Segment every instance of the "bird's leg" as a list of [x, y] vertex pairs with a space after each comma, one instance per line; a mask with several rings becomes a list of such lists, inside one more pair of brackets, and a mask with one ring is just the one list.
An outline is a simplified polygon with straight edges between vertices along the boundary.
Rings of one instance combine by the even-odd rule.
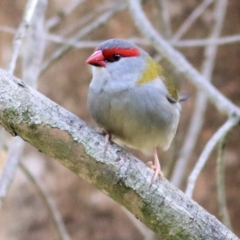
[[153, 171], [154, 169], [154, 174], [151, 181], [151, 186], [156, 179], [158, 175], [161, 177], [163, 177], [163, 172], [161, 170], [160, 162], [158, 157], [157, 150], [155, 147], [154, 152], [154, 159], [152, 167]]
[[105, 138], [104, 151], [104, 156], [106, 152], [109, 144], [111, 140], [111, 134], [110, 134], [106, 132], [105, 135], [106, 133]]
[[103, 154], [104, 152], [104, 156], [106, 152], [109, 144], [111, 141], [112, 137], [111, 133], [110, 133], [104, 129], [100, 128], [98, 128], [97, 131], [101, 134], [105, 136], [104, 150]]

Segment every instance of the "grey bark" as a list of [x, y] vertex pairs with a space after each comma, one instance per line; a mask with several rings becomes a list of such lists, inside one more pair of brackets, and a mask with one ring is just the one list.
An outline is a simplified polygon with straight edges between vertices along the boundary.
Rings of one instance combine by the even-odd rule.
[[224, 226], [213, 216], [207, 212], [195, 202], [187, 197], [178, 189], [173, 186], [165, 179], [159, 179], [149, 188], [153, 171], [148, 168], [140, 161], [114, 144], [110, 145], [105, 154], [103, 153], [104, 147], [104, 137], [97, 133], [77, 117], [50, 100], [18, 79], [12, 76], [3, 70], [0, 70], [0, 123], [7, 131], [22, 138], [34, 146], [40, 151], [50, 156], [55, 158], [62, 164], [79, 176], [91, 183], [120, 204], [124, 205], [131, 212], [140, 220], [165, 240], [172, 239], [238, 239], [233, 233]]

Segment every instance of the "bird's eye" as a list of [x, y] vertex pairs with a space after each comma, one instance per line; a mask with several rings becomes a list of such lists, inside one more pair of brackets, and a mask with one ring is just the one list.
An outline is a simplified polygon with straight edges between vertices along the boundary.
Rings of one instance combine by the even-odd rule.
[[112, 58], [114, 62], [119, 61], [121, 57], [119, 54], [113, 54]]

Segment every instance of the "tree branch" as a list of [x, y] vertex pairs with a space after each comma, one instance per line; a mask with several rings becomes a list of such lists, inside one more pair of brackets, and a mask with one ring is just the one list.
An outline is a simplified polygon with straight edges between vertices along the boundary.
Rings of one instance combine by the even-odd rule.
[[185, 191], [186, 195], [190, 197], [192, 196], [196, 181], [206, 162], [213, 150], [217, 144], [222, 138], [224, 136], [232, 129], [239, 124], [239, 119], [235, 117], [232, 117], [227, 120], [218, 130], [207, 143], [199, 158], [192, 171], [189, 177], [188, 178], [188, 183]]
[[230, 229], [232, 230], [231, 222], [229, 214], [228, 215], [227, 200], [225, 188], [225, 164], [223, 154], [224, 156], [224, 149], [226, 144], [226, 140], [228, 133], [219, 141], [217, 152], [217, 159], [216, 170], [217, 174], [216, 181], [217, 188], [218, 204], [219, 214], [220, 218], [224, 224], [226, 226]]
[[168, 6], [168, 1], [166, 0], [157, 0], [157, 5], [160, 11], [160, 16], [161, 20], [160, 21], [161, 23], [162, 33], [165, 39], [170, 39], [172, 34], [171, 26], [171, 22], [170, 17]]
[[12, 138], [8, 153], [7, 160], [2, 171], [0, 178], [0, 210], [2, 207], [2, 205], [7, 194], [10, 186], [14, 177], [16, 173], [16, 169], [17, 169], [19, 163], [19, 159], [22, 154], [24, 145], [24, 143], [21, 138], [17, 137], [13, 139]]
[[[203, 91], [198, 91], [197, 95], [193, 114], [190, 123], [185, 141], [180, 152], [180, 156], [177, 161], [171, 181], [177, 187], [181, 186], [183, 180], [185, 176], [186, 168], [187, 170], [188, 163], [195, 147], [204, 122], [205, 117], [205, 113], [207, 106], [207, 97]], [[204, 51], [204, 60], [202, 66], [202, 74], [208, 82], [212, 82], [212, 76], [216, 59], [218, 47], [217, 45], [208, 45]], [[227, 0], [220, 0], [215, 3], [214, 17], [215, 21], [209, 39], [214, 40], [220, 36], [222, 28], [227, 7]]]
[[67, 8], [60, 10], [57, 14], [46, 21], [46, 28], [49, 29], [53, 28], [61, 22], [61, 20], [62, 20], [72, 13], [77, 7], [86, 1], [87, 0], [75, 0], [69, 3], [69, 4], [65, 6]]
[[192, 82], [199, 90], [204, 91], [208, 98], [217, 108], [221, 112], [229, 116], [234, 115], [238, 116], [240, 119], [240, 108], [234, 104], [217, 90], [213, 85], [206, 81], [204, 77], [183, 57], [181, 53], [177, 51], [162, 38], [154, 28], [146, 16], [141, 7], [139, 0], [129, 0], [130, 12], [135, 23], [139, 30], [152, 44], [155, 48], [161, 55], [166, 60], [170, 63], [175, 70], [181, 74], [186, 79]]
[[[104, 23], [105, 23], [113, 16], [117, 13], [121, 11], [126, 8], [126, 4], [124, 3], [123, 3], [108, 11], [99, 16], [98, 18], [86, 26], [82, 29], [76, 34], [71, 38], [70, 43], [74, 44], [77, 40], [78, 41], [95, 29], [97, 28]], [[70, 49], [71, 49], [71, 46], [69, 44], [61, 47], [53, 53], [51, 57], [46, 60], [42, 65], [41, 70], [42, 73], [55, 61], [58, 59], [66, 52]]]
[[23, 82], [0, 69], [0, 122], [8, 132], [19, 136], [34, 146], [40, 151], [48, 155], [57, 159], [62, 164], [79, 176], [90, 182], [106, 194], [127, 208], [138, 218], [164, 239], [239, 239], [215, 218], [204, 210], [196, 203], [187, 197], [179, 190], [173, 186], [165, 179], [159, 179], [149, 188], [153, 172], [135, 157], [127, 153], [115, 144], [110, 145], [104, 156], [103, 150], [104, 148], [104, 137], [96, 133], [77, 117], [72, 114], [27, 85]]
[[[21, 45], [23, 36], [25, 36], [24, 49], [22, 56], [22, 77], [25, 81], [27, 83], [33, 87], [37, 87], [37, 80], [39, 72], [39, 65], [40, 65], [45, 47], [44, 40], [38, 37], [44, 32], [43, 25], [44, 27], [44, 17], [47, 4], [47, 0], [41, 0], [37, 1], [29, 0], [24, 13], [23, 19], [15, 36], [13, 44], [13, 52], [12, 57], [10, 63], [11, 68], [8, 68], [9, 73], [13, 73], [15, 68], [16, 62]], [[9, 150], [7, 158], [4, 167], [0, 176], [0, 209], [5, 198], [8, 192], [10, 186], [15, 175], [23, 150], [25, 144], [24, 143], [21, 138], [12, 139], [9, 145]], [[5, 136], [1, 140], [6, 143], [7, 138], [6, 134], [0, 134]], [[0, 130], [5, 132], [4, 129]]]
[[22, 40], [25, 35], [26, 31], [29, 26], [30, 23], [36, 6], [38, 2], [38, 0], [29, 0], [27, 3], [25, 11], [23, 17], [22, 21], [15, 35], [15, 37], [13, 43], [13, 53], [10, 60], [8, 68], [9, 73], [13, 73], [15, 68], [16, 63], [19, 53], [22, 42]]
[[201, 15], [205, 10], [213, 1], [214, 0], [204, 0], [199, 4], [183, 23], [173, 36], [172, 39], [174, 41], [178, 41], [190, 28], [193, 24]]
[[24, 164], [20, 162], [20, 164], [19, 164], [21, 169], [28, 179], [28, 180], [32, 182], [32, 183], [39, 193], [40, 196], [45, 205], [52, 220], [55, 226], [56, 231], [59, 239], [62, 240], [71, 240], [71, 239], [67, 231], [65, 226], [61, 215], [57, 207], [56, 203], [54, 199], [48, 191], [47, 189], [41, 180], [34, 176]]

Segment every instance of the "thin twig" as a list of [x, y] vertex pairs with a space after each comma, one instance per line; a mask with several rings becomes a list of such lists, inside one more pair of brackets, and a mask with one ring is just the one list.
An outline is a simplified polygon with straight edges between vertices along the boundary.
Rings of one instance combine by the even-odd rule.
[[239, 122], [239, 119], [235, 117], [231, 117], [223, 124], [207, 143], [198, 160], [196, 165], [195, 166], [188, 179], [188, 182], [187, 187], [185, 192], [188, 197], [192, 197], [193, 192], [195, 185], [197, 179], [204, 166], [212, 151], [215, 147], [222, 137], [226, 135], [226, 133], [236, 126]]
[[18, 156], [20, 156], [22, 155], [24, 143], [20, 137], [15, 137], [11, 142], [8, 153], [7, 160], [3, 168], [0, 178], [0, 209], [1, 209], [3, 202], [8, 192], [10, 186], [15, 175], [19, 160]]
[[1, 153], [3, 149], [7, 147], [7, 143], [6, 139], [7, 137], [7, 133], [4, 129], [0, 129], [0, 151]]
[[144, 240], [155, 240], [155, 233], [141, 222], [131, 213], [123, 207], [122, 208], [123, 211], [132, 223], [138, 230], [141, 233], [144, 238]]
[[54, 27], [63, 19], [67, 16], [71, 14], [78, 6], [86, 1], [87, 0], [73, 0], [71, 3], [66, 5], [67, 6], [64, 10], [63, 8], [59, 14], [59, 11], [57, 15], [52, 17], [46, 21], [46, 28], [49, 29], [53, 28]]
[[[103, 14], [96, 20], [95, 20], [91, 23], [85, 27], [73, 37], [72, 36], [71, 43], [73, 44], [80, 39], [107, 21], [118, 12], [121, 11], [126, 8], [127, 4], [123, 4]], [[71, 48], [69, 45], [64, 45], [52, 54], [52, 56], [47, 59], [43, 64], [41, 70], [41, 72], [43, 72], [54, 62], [58, 59], [66, 52]]]
[[45, 26], [45, 13], [47, 5], [47, 0], [40, 0], [35, 10], [33, 20], [32, 18], [32, 23], [28, 30], [26, 34], [26, 39], [23, 45], [24, 50], [21, 56], [22, 62], [22, 77], [27, 84], [36, 89], [37, 89], [38, 77], [40, 72], [40, 68], [44, 54], [46, 44], [45, 35], [46, 31]]
[[[0, 209], [2, 206], [2, 204], [7, 194], [9, 188], [15, 175], [19, 160], [18, 156], [21, 156], [23, 149], [24, 144], [21, 138], [17, 137], [12, 140], [10, 144], [8, 155], [0, 177]], [[36, 0], [28, 0], [23, 16], [22, 20], [16, 33], [13, 42], [12, 47], [13, 45], [13, 51], [7, 70], [9, 73], [13, 74], [15, 69], [17, 59], [19, 55], [20, 48], [22, 44], [22, 40], [26, 33], [26, 31], [30, 24], [36, 5], [38, 1]], [[6, 142], [7, 135], [5, 133], [1, 133], [2, 139], [2, 143]], [[5, 131], [2, 128], [1, 131]], [[0, 145], [3, 147], [3, 144]], [[2, 151], [1, 147], [0, 151]]]
[[[201, 130], [204, 122], [204, 118], [207, 105], [207, 97], [204, 92], [198, 91], [195, 105], [194, 110], [190, 124], [185, 141], [181, 150], [179, 159], [178, 159], [174, 170], [172, 180], [171, 178], [173, 184], [179, 187], [181, 184], [185, 176], [185, 172], [191, 156], [193, 151], [195, 147]], [[220, 35], [223, 24], [227, 6], [227, 0], [220, 0], [216, 2], [214, 13], [215, 17], [215, 25], [213, 26], [211, 34], [209, 38], [212, 39], [217, 39]], [[216, 57], [217, 49], [217, 45], [210, 45], [205, 48], [204, 55], [204, 59], [202, 69], [202, 73], [206, 80], [210, 82], [211, 81]]]
[[203, 47], [209, 45], [224, 45], [236, 43], [240, 42], [240, 35], [234, 35], [232, 36], [227, 36], [216, 39], [192, 39], [194, 40], [188, 39], [190, 40], [175, 41], [171, 42], [173, 46], [178, 47], [188, 48], [191, 47]]
[[15, 35], [13, 42], [13, 52], [7, 69], [9, 73], [13, 74], [16, 64], [22, 42], [22, 40], [25, 35], [27, 28], [28, 28], [32, 18], [35, 8], [37, 4], [38, 0], [29, 0], [26, 6], [22, 21]]
[[168, 1], [166, 0], [157, 0], [158, 5], [160, 10], [161, 22], [162, 20], [161, 25], [163, 32], [163, 34], [164, 38], [169, 39], [171, 38], [172, 32], [171, 27], [170, 14], [169, 16]]
[[193, 24], [201, 15], [204, 11], [213, 1], [214, 0], [205, 0], [201, 2], [198, 7], [195, 8], [195, 9], [188, 17], [172, 37], [172, 41], [178, 41], [190, 28]]
[[[240, 35], [234, 35], [232, 36], [228, 36], [216, 39], [215, 40], [211, 39], [205, 39], [187, 40], [177, 41], [177, 42], [169, 40], [172, 45], [172, 46], [177, 47], [189, 48], [190, 47], [205, 47], [211, 45], [224, 45], [238, 43], [240, 42]], [[80, 41], [72, 42], [72, 39], [66, 38], [64, 38], [58, 35], [52, 34], [46, 34], [45, 39], [52, 42], [66, 44], [73, 47], [80, 48], [92, 48], [92, 47], [95, 42], [99, 43], [103, 41]], [[151, 45], [148, 41], [142, 38], [129, 38], [127, 40], [133, 43], [142, 45], [147, 46]], [[4, 31], [10, 33], [14, 33], [14, 29], [8, 29], [10, 30]], [[0, 26], [0, 30], [1, 32], [1, 28]]]
[[[215, 7], [214, 14], [215, 25], [214, 26], [211, 34], [209, 39], [214, 40], [218, 39], [221, 33], [221, 32], [223, 25], [224, 20], [226, 13], [227, 8], [228, 0], [218, 0]], [[203, 63], [202, 70], [202, 72], [205, 77], [207, 81], [210, 81], [212, 76], [212, 72], [215, 64], [215, 60], [217, 51], [217, 46], [213, 45], [211, 45], [206, 48], [204, 53], [205, 59]]]
[[0, 25], [0, 31], [3, 32], [11, 34], [15, 34], [17, 30], [14, 28], [6, 26]]
[[[102, 40], [97, 41], [77, 41], [73, 43], [71, 39], [63, 38], [57, 35], [49, 34], [46, 36], [46, 40], [52, 41], [52, 42], [64, 44], [69, 46], [72, 47], [79, 49], [90, 49], [94, 48], [100, 44], [101, 42], [102, 44]], [[146, 40], [139, 38], [129, 38], [128, 41], [133, 43], [136, 44], [147, 46], [149, 46], [149, 42], [146, 41]]]
[[240, 118], [240, 108], [233, 103], [215, 88], [211, 83], [207, 82], [203, 76], [186, 60], [181, 53], [176, 50], [163, 39], [154, 28], [146, 16], [141, 7], [140, 0], [129, 0], [130, 13], [135, 23], [139, 30], [151, 43], [164, 59], [170, 63], [173, 68], [186, 79], [192, 82], [199, 90], [203, 91], [207, 95], [209, 99], [221, 113], [225, 114], [230, 116], [234, 114]]
[[[221, 37], [217, 39], [213, 40], [208, 38], [209, 39], [190, 39], [178, 41], [169, 40], [171, 44], [175, 47], [189, 48], [190, 47], [204, 47], [210, 45], [223, 45], [232, 44], [240, 42], [240, 35], [231, 35], [233, 36], [229, 36]], [[80, 44], [85, 42], [83, 41], [79, 41], [81, 42], [76, 41], [76, 43], [72, 44], [70, 42], [71, 39], [65, 38], [63, 38], [60, 36], [52, 34], [47, 34], [44, 39], [50, 41], [58, 43], [70, 44], [69, 45], [75, 47], [73, 46]], [[133, 38], [128, 40], [131, 41], [137, 44], [140, 44], [148, 46], [150, 45], [149, 41], [146, 40], [142, 38]], [[14, 34], [16, 33], [16, 29], [6, 26], [0, 26], [0, 30], [1, 32], [5, 32], [10, 34]], [[87, 41], [90, 42], [94, 42], [92, 41]], [[81, 46], [78, 47], [81, 48]]]
[[[191, 155], [193, 151], [204, 122], [204, 118], [207, 105], [207, 98], [204, 92], [198, 91], [196, 102], [193, 115], [188, 133], [186, 138], [186, 143], [183, 147], [183, 150], [188, 150], [181, 157], [179, 162], [176, 166], [176, 172], [180, 172], [181, 176], [181, 180], [177, 182], [181, 183], [188, 163]], [[227, 7], [227, 0], [220, 0], [215, 3], [214, 18], [215, 22], [210, 37], [210, 39], [216, 40], [220, 35], [223, 24], [226, 11]], [[202, 69], [202, 73], [207, 81], [211, 81], [213, 71], [216, 57], [217, 49], [217, 45], [210, 45], [206, 47], [204, 54], [204, 59]], [[187, 141], [189, 137], [191, 141]], [[182, 167], [178, 166], [182, 163]], [[180, 167], [178, 170], [177, 167]]]
[[44, 185], [41, 180], [37, 178], [33, 175], [31, 173], [23, 163], [21, 162], [19, 165], [21, 169], [29, 180], [31, 181], [38, 191], [40, 195], [40, 196], [45, 204], [52, 219], [56, 228], [58, 233], [59, 239], [64, 240], [69, 240], [71, 239], [66, 229], [61, 215], [53, 198]]
[[232, 229], [230, 218], [228, 212], [226, 199], [225, 184], [225, 176], [224, 178], [225, 170], [224, 172], [225, 167], [223, 154], [223, 150], [225, 146], [226, 139], [228, 132], [226, 135], [222, 137], [222, 138], [219, 142], [218, 147], [218, 151], [217, 162], [216, 167], [217, 165], [217, 192], [219, 208], [219, 215], [221, 220], [225, 226], [227, 226], [231, 231]]
[[65, 28], [61, 28], [57, 34], [58, 35], [62, 36], [66, 36], [75, 31], [81, 27], [86, 25], [86, 24], [92, 20], [102, 12], [109, 10], [115, 7], [116, 7], [116, 2], [110, 2], [112, 3], [107, 2], [106, 4], [102, 5], [99, 6], [93, 9], [92, 10], [89, 14], [89, 12], [85, 15], [77, 20], [77, 21], [67, 25]]
[[[21, 37], [27, 33], [25, 28], [23, 31], [23, 26], [28, 27], [28, 33], [26, 41], [24, 54], [29, 56], [24, 56], [23, 67], [23, 79], [26, 79], [27, 83], [35, 87], [38, 76], [41, 59], [43, 55], [44, 48], [44, 44], [40, 43], [45, 40], [43, 40], [37, 36], [43, 33], [44, 17], [45, 9], [46, 11], [47, 1], [45, 0], [39, 0], [37, 4], [33, 15], [33, 3], [28, 2], [23, 18], [22, 22], [20, 25], [19, 29], [16, 34], [15, 39], [17, 39], [17, 34], [19, 37], [19, 32], [21, 32]], [[15, 175], [23, 150], [25, 144], [24, 144], [23, 140], [18, 137], [13, 139], [12, 139], [9, 145], [9, 150], [8, 154], [2, 173], [0, 177], [0, 209], [2, 203], [6, 196], [9, 188]], [[22, 42], [20, 38], [15, 46], [14, 53], [13, 52], [14, 58], [12, 58], [9, 70], [12, 74], [15, 67], [15, 63], [13, 60], [17, 58], [20, 46]], [[36, 44], [34, 48], [33, 49], [33, 44]], [[34, 23], [30, 25], [31, 21]], [[31, 6], [32, 8], [28, 7]], [[35, 50], [38, 49], [38, 51]]]
[[[97, 46], [101, 43], [102, 43], [102, 40], [88, 41], [80, 41], [72, 42], [72, 39], [63, 37], [55, 34], [48, 34], [46, 33], [39, 37], [47, 41], [53, 42], [53, 43], [69, 45], [69, 46], [80, 49], [89, 48], [93, 48]], [[149, 41], [148, 41], [143, 38], [132, 37], [132, 38], [127, 39], [128, 41], [133, 43], [135, 44], [139, 44], [144, 46], [148, 46], [150, 45]], [[0, 31], [12, 34], [16, 33], [16, 29], [6, 26], [1, 26], [0, 24]]]

